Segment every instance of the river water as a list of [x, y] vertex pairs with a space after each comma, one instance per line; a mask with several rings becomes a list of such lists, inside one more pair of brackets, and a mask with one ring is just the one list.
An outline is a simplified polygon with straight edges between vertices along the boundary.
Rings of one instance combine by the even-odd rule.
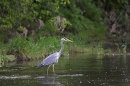
[[47, 67], [39, 68], [41, 69], [36, 69], [36, 67], [42, 60], [37, 61], [23, 62], [15, 62], [6, 64], [2, 67], [0, 69], [0, 86], [129, 86], [130, 84], [130, 56], [107, 56], [87, 55], [81, 55], [76, 54], [78, 55], [73, 55], [62, 57], [60, 58], [58, 63], [55, 66], [55, 74], [53, 74], [52, 69], [52, 67], [50, 67], [48, 76], [47, 74], [46, 76], [46, 71]]

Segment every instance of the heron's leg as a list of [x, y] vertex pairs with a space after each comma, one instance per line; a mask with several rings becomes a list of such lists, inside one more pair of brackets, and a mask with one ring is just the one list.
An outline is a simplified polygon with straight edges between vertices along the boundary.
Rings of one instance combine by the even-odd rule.
[[48, 76], [48, 71], [51, 65], [49, 65], [47, 69], [47, 74]]
[[54, 64], [52, 65], [53, 67], [53, 73], [55, 74], [54, 68]]

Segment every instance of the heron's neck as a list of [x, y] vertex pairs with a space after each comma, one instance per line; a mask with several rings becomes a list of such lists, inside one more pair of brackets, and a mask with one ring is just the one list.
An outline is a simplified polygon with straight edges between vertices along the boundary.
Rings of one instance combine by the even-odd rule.
[[63, 42], [63, 41], [60, 42], [61, 48], [59, 52], [61, 54], [63, 50], [64, 47]]

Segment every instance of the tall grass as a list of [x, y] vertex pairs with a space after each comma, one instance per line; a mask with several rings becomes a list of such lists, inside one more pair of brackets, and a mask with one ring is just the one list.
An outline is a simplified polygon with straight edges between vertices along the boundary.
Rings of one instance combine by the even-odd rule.
[[[4, 61], [11, 60], [12, 60], [16, 57], [22, 57], [24, 59], [36, 59], [43, 58], [47, 55], [53, 53], [57, 51], [59, 51], [60, 47], [60, 41], [61, 37], [39, 37], [39, 39], [37, 41], [35, 40], [31, 37], [30, 37], [27, 39], [23, 37], [19, 37], [17, 38], [13, 38], [8, 44], [0, 43], [0, 48], [1, 46], [0, 53], [0, 63]], [[68, 52], [75, 53], [80, 53], [93, 54], [102, 55], [109, 54], [109, 55], [113, 53], [110, 49], [108, 50], [103, 49], [103, 44], [102, 42], [96, 43], [95, 42], [91, 43], [88, 42], [87, 38], [81, 38], [77, 36], [68, 36], [66, 37], [70, 39], [74, 42], [72, 43], [64, 43], [65, 47], [64, 45], [64, 50], [63, 55], [67, 55], [70, 53]], [[122, 48], [123, 53], [126, 53], [126, 45], [123, 45], [123, 50]], [[11, 57], [13, 58], [10, 58]]]
[[73, 53], [81, 53], [92, 54], [96, 54], [101, 55], [102, 54], [109, 53], [112, 51], [108, 50], [103, 49], [102, 42], [96, 43], [98, 42], [93, 42], [89, 43], [89, 39], [86, 38], [88, 37], [81, 38], [77, 36], [78, 37], [74, 36], [76, 37], [72, 37], [73, 42], [74, 41], [69, 48], [71, 49], [69, 50]]
[[[118, 50], [114, 51], [111, 49], [104, 49], [103, 46], [104, 41], [94, 42], [91, 41], [91, 43], [89, 42], [90, 40], [86, 38], [88, 37], [81, 38], [77, 36], [74, 37], [72, 37], [73, 42], [74, 41], [72, 44], [71, 43], [69, 48], [71, 52], [72, 53], [81, 53], [90, 54], [105, 55], [117, 55], [128, 54], [126, 55], [130, 54], [127, 52], [127, 44], [122, 44], [124, 45], [120, 46], [118, 44], [114, 44], [116, 48], [117, 45], [117, 49]], [[68, 37], [69, 39], [69, 36]]]
[[25, 55], [23, 56], [29, 59], [35, 59], [42, 58], [46, 55], [51, 54], [49, 53], [53, 53], [59, 50], [60, 48], [60, 38], [52, 37], [40, 37], [39, 40], [35, 41], [31, 38], [30, 37], [27, 41], [26, 38], [17, 38], [11, 39], [13, 40], [9, 43], [9, 47], [8, 52], [9, 52], [16, 55], [19, 54]]
[[[8, 46], [7, 46], [1, 42], [0, 43], [0, 66], [2, 66], [4, 62], [8, 60], [6, 54]], [[5, 46], [6, 46], [6, 47], [5, 48]]]

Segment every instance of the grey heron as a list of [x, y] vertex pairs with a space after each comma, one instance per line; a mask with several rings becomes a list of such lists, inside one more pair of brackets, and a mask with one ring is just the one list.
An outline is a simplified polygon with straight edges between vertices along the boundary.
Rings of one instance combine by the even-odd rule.
[[43, 60], [37, 67], [38, 68], [46, 66], [48, 66], [47, 70], [47, 74], [48, 76], [48, 71], [51, 65], [53, 66], [53, 71], [55, 74], [54, 68], [54, 64], [58, 62], [58, 60], [62, 53], [64, 47], [63, 43], [64, 41], [68, 42], [72, 42], [72, 41], [66, 38], [62, 38], [60, 42], [61, 48], [59, 51], [60, 52], [56, 52], [50, 55]]

